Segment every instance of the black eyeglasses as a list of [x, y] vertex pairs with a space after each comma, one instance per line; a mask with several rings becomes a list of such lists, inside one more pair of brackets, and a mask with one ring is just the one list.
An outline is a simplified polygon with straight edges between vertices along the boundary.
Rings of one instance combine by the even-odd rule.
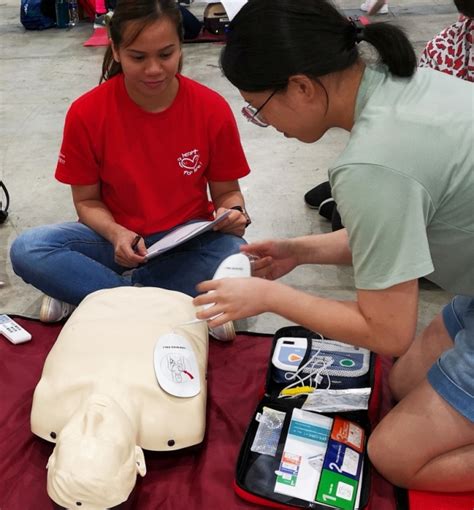
[[276, 93], [277, 89], [276, 88], [258, 109], [254, 107], [249, 104], [243, 107], [241, 111], [244, 117], [249, 121], [260, 127], [268, 127], [269, 123], [267, 122], [259, 115], [264, 107]]

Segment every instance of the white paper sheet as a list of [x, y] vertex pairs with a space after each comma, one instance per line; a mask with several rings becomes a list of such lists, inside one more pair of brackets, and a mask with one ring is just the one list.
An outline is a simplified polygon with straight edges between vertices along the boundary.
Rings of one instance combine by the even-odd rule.
[[184, 225], [177, 228], [149, 247], [147, 251], [146, 259], [148, 260], [177, 246], [205, 232], [210, 230], [217, 224], [229, 215], [231, 211], [228, 210], [213, 221], [200, 221]]

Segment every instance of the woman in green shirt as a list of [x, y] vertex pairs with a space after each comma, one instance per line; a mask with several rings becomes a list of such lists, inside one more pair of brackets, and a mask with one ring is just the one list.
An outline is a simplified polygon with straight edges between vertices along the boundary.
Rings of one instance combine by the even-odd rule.
[[[349, 143], [329, 172], [330, 182], [345, 228], [333, 233], [254, 243], [240, 249], [257, 257], [252, 278], [201, 282], [198, 288], [201, 292], [214, 291], [194, 298], [195, 305], [216, 304], [196, 315], [209, 321], [209, 326], [270, 311], [333, 338], [399, 358], [390, 375], [390, 387], [399, 402], [372, 433], [368, 447], [370, 459], [380, 473], [396, 485], [423, 490], [461, 491], [474, 490], [474, 377], [474, 161], [472, 113], [466, 105], [472, 104], [472, 85], [427, 69], [417, 70], [414, 51], [404, 33], [387, 23], [376, 23], [363, 27], [342, 15], [326, 0], [250, 0], [232, 21], [220, 62], [225, 75], [239, 90], [247, 104], [242, 113], [259, 126], [272, 125], [277, 131], [306, 143], [316, 142], [333, 126], [351, 132]], [[331, 300], [296, 290], [275, 280], [302, 264], [353, 264], [357, 296], [355, 301]], [[459, 295], [445, 307], [421, 335], [415, 338], [418, 300], [418, 279], [423, 276]], [[382, 64], [371, 69], [360, 57], [356, 46], [363, 40], [376, 47]]]

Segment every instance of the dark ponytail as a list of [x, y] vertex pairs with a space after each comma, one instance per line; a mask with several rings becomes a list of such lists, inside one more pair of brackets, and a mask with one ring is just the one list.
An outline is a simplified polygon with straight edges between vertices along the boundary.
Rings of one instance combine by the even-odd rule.
[[[131, 44], [145, 27], [165, 17], [171, 20], [175, 25], [180, 42], [182, 43], [183, 39], [183, 27], [181, 14], [176, 0], [118, 0], [113, 14], [108, 23], [108, 34], [116, 49], [123, 45], [127, 46]], [[122, 72], [121, 64], [114, 60], [111, 46], [109, 46], [106, 51], [103, 62], [100, 83]], [[128, 34], [127, 40], [124, 40], [124, 32], [127, 25], [131, 21], [135, 22], [133, 31]]]
[[361, 39], [373, 45], [378, 53], [382, 63], [386, 65], [392, 75], [402, 77], [410, 77], [413, 75], [417, 65], [416, 55], [412, 46], [404, 32], [399, 28], [384, 22], [365, 25]]
[[287, 86], [289, 77], [296, 74], [304, 74], [314, 79], [349, 68], [359, 59], [357, 45], [362, 39], [374, 45], [379, 52], [382, 60], [393, 74], [400, 76], [412, 76], [416, 66], [416, 59], [414, 51], [404, 33], [399, 29], [385, 24], [376, 24], [362, 28], [340, 13], [330, 0], [249, 0], [231, 22], [227, 36], [227, 43], [222, 52], [220, 62], [222, 70], [231, 83], [241, 90], [252, 92], [274, 89], [283, 89]]

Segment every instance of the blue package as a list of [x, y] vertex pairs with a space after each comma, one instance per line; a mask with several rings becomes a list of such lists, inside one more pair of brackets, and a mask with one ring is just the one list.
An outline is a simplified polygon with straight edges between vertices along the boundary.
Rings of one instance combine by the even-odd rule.
[[331, 471], [335, 471], [348, 477], [358, 481], [360, 477], [360, 473], [362, 464], [362, 455], [346, 445], [330, 439], [327, 448], [323, 464], [323, 468], [327, 469]]

